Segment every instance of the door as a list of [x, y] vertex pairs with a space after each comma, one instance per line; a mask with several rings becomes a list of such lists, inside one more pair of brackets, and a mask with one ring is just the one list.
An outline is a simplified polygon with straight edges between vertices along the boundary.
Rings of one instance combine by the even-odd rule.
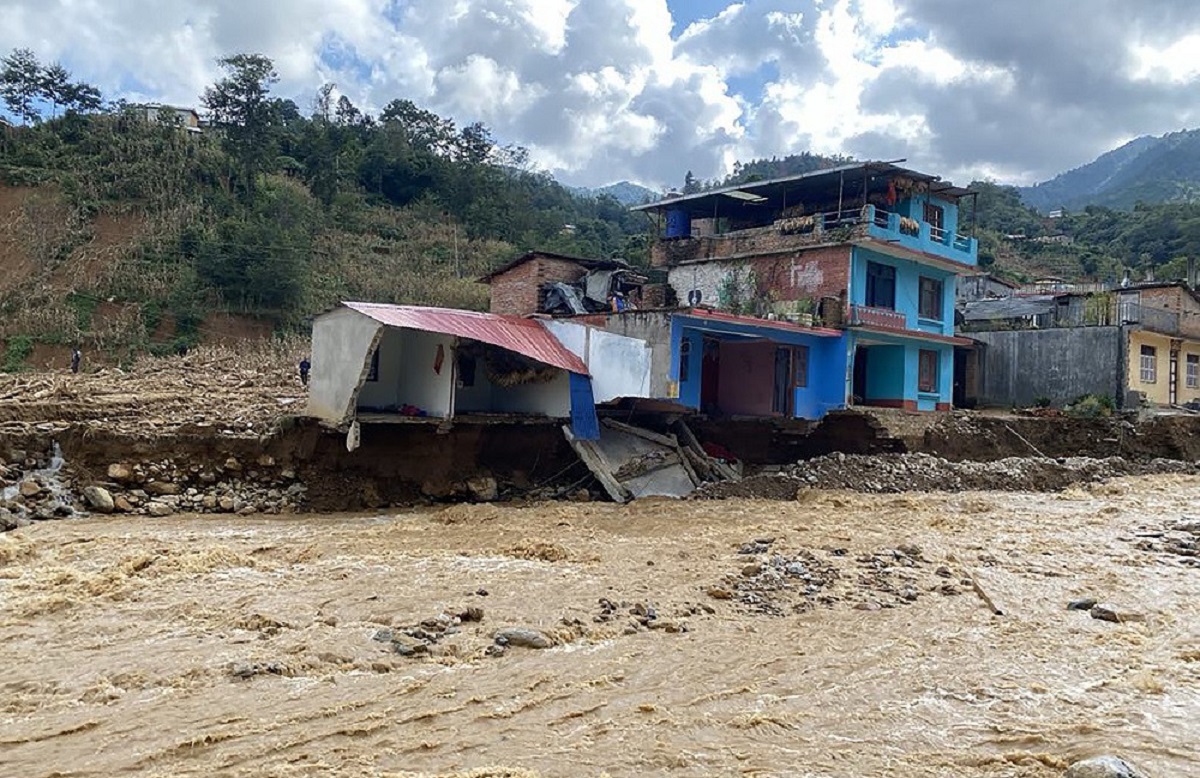
[[717, 339], [705, 338], [703, 342], [700, 407], [703, 413], [716, 414], [719, 409], [720, 343]]
[[1173, 348], [1170, 352], [1169, 367], [1169, 405], [1176, 405], [1178, 398], [1178, 373], [1179, 351]]
[[851, 400], [852, 404], [860, 404], [864, 403], [866, 396], [867, 372], [867, 360], [868, 348], [859, 345], [855, 350], [853, 368], [852, 396]]
[[776, 347], [775, 355], [772, 409], [774, 413], [780, 414], [790, 418], [794, 415], [793, 358], [793, 350], [788, 347]]

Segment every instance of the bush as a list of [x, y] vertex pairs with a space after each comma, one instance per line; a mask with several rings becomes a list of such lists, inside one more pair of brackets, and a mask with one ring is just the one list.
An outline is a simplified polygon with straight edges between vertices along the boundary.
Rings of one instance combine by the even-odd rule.
[[1077, 418], [1097, 418], [1110, 416], [1115, 408], [1115, 403], [1112, 397], [1089, 394], [1079, 397], [1065, 409], [1068, 415]]
[[1040, 396], [1035, 398], [1033, 402], [1035, 407], [1040, 408], [1049, 408], [1052, 404], [1051, 398], [1044, 396]]
[[0, 367], [1, 372], [18, 372], [24, 369], [26, 360], [33, 354], [33, 338], [22, 335], [12, 337], [8, 343], [3, 363]]

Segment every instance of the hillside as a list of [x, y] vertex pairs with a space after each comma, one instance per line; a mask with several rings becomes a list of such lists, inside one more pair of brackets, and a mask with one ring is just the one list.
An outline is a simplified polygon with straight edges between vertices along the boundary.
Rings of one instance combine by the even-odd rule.
[[571, 189], [573, 193], [586, 197], [610, 197], [623, 205], [631, 206], [658, 200], [662, 193], [629, 181], [620, 182], [597, 188], [576, 187]]
[[394, 100], [376, 117], [366, 115], [344, 98], [332, 101], [332, 84], [318, 90], [312, 114], [304, 117], [294, 103], [271, 96], [274, 68], [266, 58], [240, 55], [223, 61], [228, 76], [208, 89], [202, 100], [213, 126], [191, 133], [171, 121], [147, 120], [145, 109], [116, 105], [85, 113], [73, 109], [56, 118], [31, 114], [29, 127], [0, 128], [0, 370], [64, 355], [76, 343], [97, 360], [121, 360], [141, 351], [176, 351], [222, 335], [301, 330], [306, 317], [345, 298], [477, 308], [486, 307], [486, 288], [474, 279], [525, 250], [536, 248], [590, 256], [623, 256], [637, 262], [646, 254], [645, 223], [611, 196], [579, 197], [528, 164], [525, 150], [497, 144], [483, 124], [460, 126], [404, 100]]
[[1200, 200], [1200, 130], [1186, 130], [1157, 137], [1141, 137], [1102, 155], [1092, 162], [1057, 176], [1049, 181], [1019, 189], [1023, 201], [1043, 213], [1059, 208], [1078, 211], [1089, 204], [1122, 209], [1132, 208], [1136, 203], [1186, 203]]

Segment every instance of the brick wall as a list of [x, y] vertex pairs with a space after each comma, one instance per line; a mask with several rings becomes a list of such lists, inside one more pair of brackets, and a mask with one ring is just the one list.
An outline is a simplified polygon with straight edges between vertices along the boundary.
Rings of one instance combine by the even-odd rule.
[[671, 267], [668, 278], [680, 302], [685, 303], [691, 290], [700, 290], [702, 304], [719, 307], [720, 297], [719, 290], [732, 273], [744, 279], [749, 271], [753, 273], [754, 290], [745, 290], [761, 298], [769, 298], [783, 306], [800, 299], [818, 300], [826, 296], [844, 299], [849, 280], [851, 247], [845, 245], [797, 251], [793, 253], [738, 260], [714, 260]]
[[1179, 315], [1181, 333], [1193, 337], [1200, 337], [1200, 304], [1186, 291], [1182, 287], [1145, 288], [1139, 291], [1140, 305], [1166, 310]]
[[523, 316], [539, 312], [539, 288], [545, 283], [554, 282], [574, 283], [585, 275], [585, 269], [572, 262], [542, 257], [535, 257], [493, 277], [490, 282], [490, 309], [491, 313]]

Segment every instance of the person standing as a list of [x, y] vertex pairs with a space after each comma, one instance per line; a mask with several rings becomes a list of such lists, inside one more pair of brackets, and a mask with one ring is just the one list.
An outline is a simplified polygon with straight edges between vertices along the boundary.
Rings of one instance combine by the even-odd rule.
[[299, 362], [299, 374], [302, 385], [307, 386], [308, 384], [311, 365], [307, 355]]
[[71, 370], [74, 373], [78, 373], [81, 365], [82, 354], [79, 348], [74, 348], [72, 352], [70, 364]]

